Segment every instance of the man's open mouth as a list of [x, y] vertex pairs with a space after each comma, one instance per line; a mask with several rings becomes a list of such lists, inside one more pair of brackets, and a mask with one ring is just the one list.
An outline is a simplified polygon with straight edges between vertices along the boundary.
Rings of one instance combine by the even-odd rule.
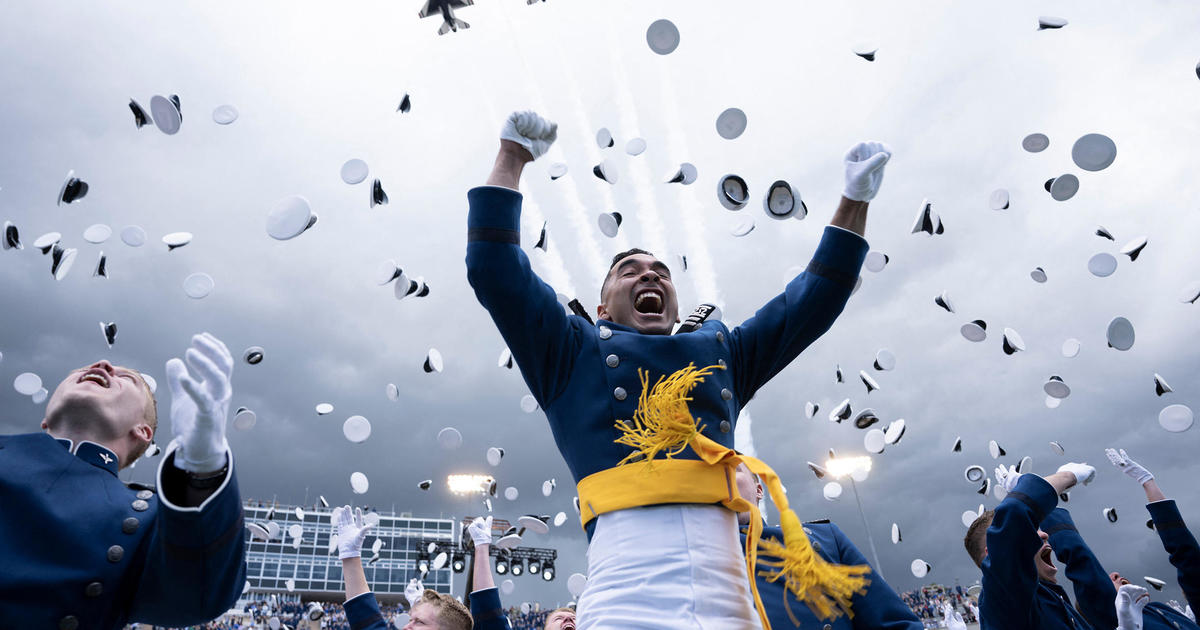
[[662, 292], [656, 289], [642, 289], [636, 293], [634, 301], [634, 307], [637, 312], [645, 314], [662, 314], [664, 306], [664, 300]]
[[97, 370], [92, 370], [85, 373], [78, 381], [80, 383], [87, 381], [93, 382], [105, 388], [109, 387], [110, 382], [107, 375], [103, 371]]
[[1044, 546], [1039, 553], [1039, 557], [1042, 561], [1048, 565], [1053, 566], [1052, 561], [1052, 549], [1048, 546]]

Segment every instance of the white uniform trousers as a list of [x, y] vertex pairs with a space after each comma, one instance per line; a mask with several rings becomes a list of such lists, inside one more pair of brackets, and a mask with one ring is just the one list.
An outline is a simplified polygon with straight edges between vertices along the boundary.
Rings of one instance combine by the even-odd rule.
[[679, 504], [633, 508], [599, 515], [588, 552], [588, 582], [578, 602], [579, 630], [762, 630], [748, 582], [735, 513], [718, 505]]

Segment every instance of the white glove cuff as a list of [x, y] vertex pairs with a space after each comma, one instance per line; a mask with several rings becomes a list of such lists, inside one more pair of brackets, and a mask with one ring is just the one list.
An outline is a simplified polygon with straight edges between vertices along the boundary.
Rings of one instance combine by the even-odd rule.
[[[226, 438], [222, 437], [221, 442], [210, 454], [202, 458], [191, 458], [185, 445], [179, 442], [179, 447], [174, 460], [175, 465], [182, 470], [194, 473], [205, 473], [218, 471], [226, 466], [226, 452], [229, 448]], [[174, 439], [173, 443], [179, 441]]]
[[342, 560], [350, 558], [361, 557], [361, 549], [356, 549], [354, 550], [344, 550], [346, 551], [339, 550], [339, 560]]

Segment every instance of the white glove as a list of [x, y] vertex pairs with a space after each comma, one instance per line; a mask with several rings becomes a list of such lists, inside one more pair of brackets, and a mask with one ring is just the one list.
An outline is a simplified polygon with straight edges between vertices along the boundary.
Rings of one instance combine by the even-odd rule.
[[349, 505], [333, 509], [332, 520], [336, 530], [340, 560], [353, 557], [361, 557], [361, 550], [367, 531], [374, 526], [365, 522], [361, 508], [355, 508], [353, 513]]
[[492, 544], [492, 534], [493, 516], [488, 516], [487, 518], [477, 517], [468, 527], [468, 532], [475, 546], [488, 545]]
[[548, 121], [532, 111], [523, 111], [510, 114], [501, 131], [501, 139], [514, 142], [527, 149], [535, 160], [546, 152], [549, 147], [557, 139], [557, 124]]
[[884, 168], [891, 156], [891, 150], [886, 144], [878, 142], [861, 142], [850, 148], [844, 157], [846, 182], [843, 196], [851, 200], [869, 202], [876, 196], [882, 180]]
[[1085, 463], [1068, 463], [1059, 467], [1058, 472], [1070, 472], [1075, 476], [1077, 485], [1079, 484], [1086, 485], [1092, 482], [1095, 476], [1096, 472], [1095, 468]]
[[967, 626], [962, 618], [961, 614], [954, 610], [954, 606], [948, 602], [943, 604], [943, 621], [947, 630], [967, 630]]
[[1117, 630], [1142, 630], [1143, 610], [1150, 601], [1150, 596], [1145, 588], [1127, 583], [1119, 588], [1115, 602], [1118, 623]]
[[1016, 471], [1016, 466], [1010, 466], [1006, 469], [1004, 465], [1000, 465], [995, 470], [995, 476], [998, 485], [1004, 489], [1006, 493], [1013, 490], [1022, 474]]
[[413, 578], [406, 587], [404, 594], [409, 603], [409, 609], [411, 610], [414, 605], [422, 598], [424, 590], [425, 590], [422, 583], [419, 579]]
[[1108, 447], [1105, 452], [1110, 462], [1127, 475], [1136, 480], [1139, 485], [1143, 484], [1154, 479], [1154, 475], [1139, 464], [1128, 457], [1123, 448], [1119, 451]]
[[226, 453], [228, 446], [225, 437], [227, 413], [232, 392], [230, 378], [234, 363], [232, 356], [224, 344], [209, 332], [193, 336], [191, 346], [185, 353], [187, 365], [178, 358], [169, 359], [165, 368], [172, 399], [170, 413], [174, 441], [180, 445], [174, 460], [176, 467], [194, 473], [215, 472], [226, 466]]

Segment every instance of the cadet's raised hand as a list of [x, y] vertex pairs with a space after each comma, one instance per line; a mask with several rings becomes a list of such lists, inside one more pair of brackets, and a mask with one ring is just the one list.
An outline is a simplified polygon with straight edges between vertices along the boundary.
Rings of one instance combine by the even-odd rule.
[[419, 579], [413, 578], [405, 588], [405, 597], [409, 603], [409, 609], [410, 611], [415, 604], [420, 601], [425, 590], [423, 584]]
[[185, 353], [186, 363], [178, 358], [173, 358], [167, 362], [165, 370], [172, 398], [170, 413], [174, 441], [179, 445], [174, 461], [178, 468], [195, 473], [215, 472], [225, 466], [227, 445], [225, 434], [227, 414], [232, 391], [230, 379], [234, 361], [226, 345], [208, 332], [193, 336], [191, 346]]
[[1092, 482], [1095, 476], [1096, 472], [1095, 468], [1085, 463], [1072, 463], [1061, 465], [1057, 472], [1068, 472], [1074, 475], [1076, 484], [1086, 485]]
[[869, 202], [875, 197], [881, 184], [884, 168], [892, 154], [891, 150], [886, 144], [879, 142], [861, 142], [850, 148], [844, 157], [845, 169], [845, 189], [842, 196], [854, 201]]
[[373, 525], [366, 523], [361, 508], [355, 508], [352, 513], [349, 505], [333, 509], [332, 521], [336, 529], [339, 553], [339, 559], [343, 559], [355, 557], [361, 557], [361, 549], [367, 532]]
[[468, 532], [473, 542], [476, 546], [485, 545], [490, 545], [492, 542], [492, 531], [493, 519], [491, 515], [485, 518], [477, 517], [468, 527]]
[[1130, 584], [1126, 584], [1119, 587], [1115, 603], [1118, 621], [1117, 630], [1142, 630], [1143, 624], [1143, 610], [1150, 600], [1147, 590], [1142, 587]]
[[1004, 488], [1005, 492], [1011, 492], [1015, 487], [1022, 473], [1016, 471], [1016, 466], [1009, 466], [1007, 469], [1004, 465], [1000, 465], [995, 470], [995, 477], [998, 485]]
[[534, 161], [543, 154], [557, 138], [557, 125], [543, 118], [533, 111], [523, 111], [510, 114], [501, 131], [501, 140], [506, 140], [514, 142], [527, 150]]
[[1118, 451], [1108, 447], [1105, 452], [1110, 462], [1124, 473], [1137, 481], [1139, 485], [1143, 484], [1154, 479], [1154, 475], [1142, 466], [1128, 457], [1124, 449]]

